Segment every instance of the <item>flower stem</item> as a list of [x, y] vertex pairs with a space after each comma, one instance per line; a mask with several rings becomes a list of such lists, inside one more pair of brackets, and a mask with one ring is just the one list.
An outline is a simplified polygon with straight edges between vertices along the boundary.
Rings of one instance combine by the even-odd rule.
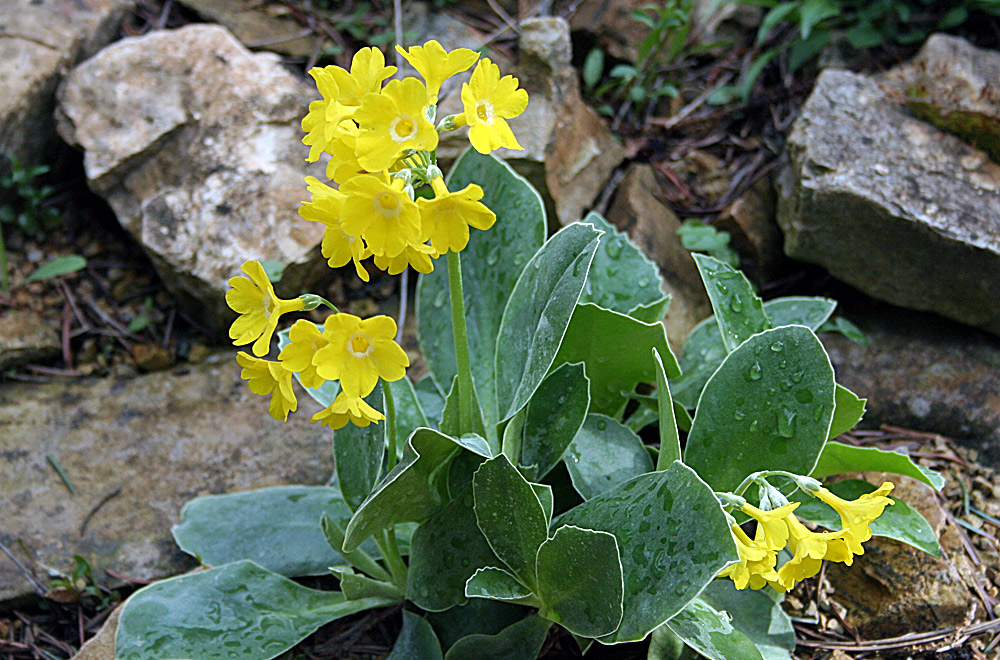
[[[397, 544], [394, 525], [383, 531], [383, 539], [379, 546], [388, 569], [396, 586], [405, 589], [407, 568], [401, 557]], [[386, 467], [388, 473], [397, 465], [397, 425], [395, 404], [390, 383], [383, 379], [382, 388], [385, 406], [386, 423], [387, 451]]]
[[388, 449], [387, 466], [387, 472], [392, 470], [395, 466], [397, 461], [397, 433], [396, 412], [394, 400], [390, 383], [382, 379], [382, 386], [385, 405], [386, 423], [386, 432]]
[[473, 416], [472, 403], [473, 384], [470, 363], [461, 270], [461, 258], [458, 252], [448, 252], [447, 256], [449, 287], [459, 393], [459, 416], [461, 433], [471, 433]]
[[0, 291], [7, 292], [9, 289], [9, 284], [6, 251], [2, 233], [2, 229], [0, 229]]

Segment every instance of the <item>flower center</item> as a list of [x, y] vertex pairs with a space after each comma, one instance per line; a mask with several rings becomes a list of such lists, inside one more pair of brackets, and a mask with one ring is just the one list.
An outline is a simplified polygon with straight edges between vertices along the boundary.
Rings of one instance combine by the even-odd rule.
[[400, 205], [397, 196], [389, 192], [382, 192], [375, 196], [375, 207], [376, 211], [386, 216], [394, 217], [400, 213]]
[[355, 333], [349, 338], [347, 349], [355, 358], [362, 358], [367, 356], [372, 352], [373, 347], [369, 338], [365, 333]]
[[262, 299], [262, 306], [266, 317], [269, 318], [273, 313], [275, 309], [276, 305], [274, 298], [268, 293], [264, 293]]
[[488, 101], [482, 100], [477, 103], [476, 110], [476, 114], [479, 120], [483, 122], [488, 123], [493, 119], [493, 109], [491, 104]]
[[390, 134], [394, 142], [401, 143], [414, 137], [417, 129], [416, 122], [410, 117], [405, 115], [396, 118], [391, 126]]

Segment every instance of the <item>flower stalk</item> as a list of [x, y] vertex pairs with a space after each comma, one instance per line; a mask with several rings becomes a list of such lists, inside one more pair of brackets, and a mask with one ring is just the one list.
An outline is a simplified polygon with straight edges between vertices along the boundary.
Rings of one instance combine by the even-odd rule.
[[448, 252], [447, 258], [450, 301], [458, 382], [460, 434], [472, 433], [472, 397], [473, 385], [468, 344], [468, 336], [465, 316], [464, 295], [462, 282], [460, 253]]

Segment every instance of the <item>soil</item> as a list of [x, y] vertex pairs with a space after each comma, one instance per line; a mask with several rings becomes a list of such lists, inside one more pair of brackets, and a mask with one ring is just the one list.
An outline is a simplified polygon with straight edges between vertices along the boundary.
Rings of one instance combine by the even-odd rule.
[[[11, 290], [0, 294], [0, 308], [31, 309], [44, 317], [61, 336], [62, 353], [54, 360], [19, 366], [0, 375], [0, 387], [5, 380], [38, 381], [96, 375], [124, 376], [169, 368], [182, 361], [198, 362], [218, 340], [180, 312], [141, 248], [120, 227], [109, 208], [86, 188], [80, 155], [65, 148], [53, 156], [50, 173], [40, 180], [57, 188], [45, 204], [61, 210], [58, 227], [34, 238], [5, 226]], [[664, 104], [640, 115], [618, 107], [610, 121], [628, 149], [628, 162], [651, 162], [660, 177], [659, 195], [682, 217], [711, 222], [736, 198], [773, 169], [782, 150], [783, 138], [811, 87], [815, 69], [790, 73], [786, 56], [779, 56], [765, 71], [747, 103], [718, 107], [699, 102]], [[998, 473], [976, 464], [976, 455], [943, 437], [885, 428], [848, 435], [841, 440], [881, 447], [907, 446], [922, 463], [951, 476], [940, 498], [986, 588], [972, 591], [977, 608], [962, 630], [940, 631], [914, 643], [896, 640], [877, 645], [860, 638], [829, 599], [833, 587], [824, 573], [800, 585], [785, 601], [801, 642], [795, 657], [802, 660], [860, 658], [999, 658], [1000, 508], [995, 495]], [[125, 576], [101, 575], [0, 613], [0, 660], [68, 659], [99, 629], [114, 607], [142, 584]], [[400, 609], [361, 613], [327, 625], [291, 652], [293, 658], [367, 660], [386, 658], [401, 624]], [[393, 313], [398, 301], [398, 280], [374, 270], [371, 284], [335, 272], [320, 293], [360, 316], [380, 310]], [[681, 88], [698, 88], [742, 69], [783, 34], [764, 44], [754, 44], [751, 34], [723, 57], [698, 57], [677, 72]], [[144, 0], [123, 27], [123, 37], [197, 21], [201, 19], [170, 0]], [[813, 294], [824, 287], [826, 275], [813, 268], [790, 263], [778, 277], [756, 281], [767, 298], [792, 292]], [[69, 275], [36, 283], [24, 283], [42, 262], [68, 254], [86, 256], [87, 268]], [[504, 23], [484, 2], [448, 7], [455, 16], [488, 32]], [[858, 70], [881, 70], [914, 54], [915, 46], [878, 49], [852, 64]], [[570, 635], [555, 625], [541, 656], [548, 660], [581, 657]], [[646, 658], [645, 643], [593, 648], [585, 658]], [[963, 35], [978, 43], [996, 43], [997, 21], [978, 22]], [[391, 3], [371, 2], [364, 29], [373, 29], [391, 15]], [[347, 52], [363, 44], [349, 33], [332, 33], [330, 20], [315, 23]], [[341, 51], [303, 61], [285, 60], [300, 72], [317, 63], [346, 63]], [[574, 35], [575, 64], [581, 67], [590, 44], [587, 37]], [[272, 2], [299, 16], [309, 17], [310, 2]], [[508, 35], [497, 46], [511, 52], [516, 46]], [[114, 582], [128, 586], [112, 590], [102, 585]], [[706, 153], [709, 165], [697, 166]], [[595, 105], [609, 99], [591, 98]], [[610, 188], [600, 198], [610, 200]]]

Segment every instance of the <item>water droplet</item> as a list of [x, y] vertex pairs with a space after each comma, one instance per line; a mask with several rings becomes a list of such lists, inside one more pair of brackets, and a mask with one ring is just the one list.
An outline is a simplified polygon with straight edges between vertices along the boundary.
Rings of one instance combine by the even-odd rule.
[[734, 410], [733, 415], [734, 420], [739, 421], [745, 419], [746, 415], [745, 413], [739, 410]]
[[784, 349], [784, 344], [781, 342], [776, 342], [771, 344], [770, 349], [774, 352], [780, 352]]
[[598, 429], [602, 431], [606, 429], [607, 425], [606, 421], [602, 420], [600, 420], [597, 425]]
[[753, 420], [750, 425], [750, 427], [749, 427], [751, 431], [756, 431], [759, 425], [759, 420]]
[[825, 412], [824, 405], [818, 405], [814, 408], [813, 415], [813, 419], [817, 422], [821, 420]]
[[759, 362], [755, 362], [748, 370], [747, 374], [747, 378], [752, 381], [756, 381], [761, 379], [762, 375], [762, 368]]
[[799, 389], [795, 395], [796, 399], [799, 403], [806, 404], [813, 402], [813, 394], [810, 390], [806, 389]]
[[623, 241], [621, 237], [616, 236], [606, 243], [606, 252], [609, 257], [613, 259], [618, 259], [622, 251], [623, 245]]
[[743, 309], [743, 304], [739, 296], [735, 295], [730, 303], [730, 308], [732, 312], [737, 313], [741, 312]]
[[805, 372], [804, 371], [799, 371], [792, 374], [791, 378], [794, 383], [798, 384], [803, 380]]
[[489, 252], [486, 259], [488, 264], [492, 266], [498, 262], [500, 254], [500, 246], [496, 246], [494, 249]]
[[435, 308], [439, 308], [443, 307], [446, 301], [448, 296], [448, 291], [445, 289], [441, 289], [435, 296], [432, 302]]
[[720, 281], [716, 281], [715, 284], [718, 291], [723, 294], [727, 294], [729, 291], [728, 286], [724, 283]]
[[783, 369], [787, 368], [788, 364], [787, 360], [783, 359], [779, 362], [779, 368]]
[[784, 409], [777, 413], [777, 432], [780, 437], [787, 438], [792, 438], [794, 434], [796, 413], [788, 409]]

